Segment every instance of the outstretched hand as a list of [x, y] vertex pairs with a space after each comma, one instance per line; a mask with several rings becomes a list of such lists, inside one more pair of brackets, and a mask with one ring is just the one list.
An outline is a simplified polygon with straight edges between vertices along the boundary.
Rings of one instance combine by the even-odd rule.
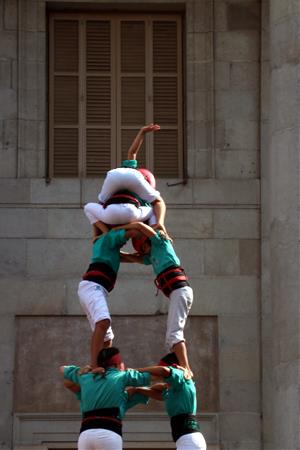
[[151, 123], [152, 124], [149, 124], [143, 127], [142, 128], [143, 133], [159, 131], [160, 129], [160, 125]]

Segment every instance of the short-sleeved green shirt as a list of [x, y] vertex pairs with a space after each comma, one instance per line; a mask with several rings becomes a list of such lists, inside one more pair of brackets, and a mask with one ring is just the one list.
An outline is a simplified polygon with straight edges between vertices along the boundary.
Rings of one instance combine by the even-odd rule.
[[80, 400], [82, 413], [96, 409], [116, 407], [121, 408], [124, 413], [124, 390], [126, 386], [147, 386], [150, 382], [151, 376], [148, 372], [142, 373], [131, 369], [123, 371], [113, 368], [109, 368], [104, 375], [95, 375], [91, 373], [80, 375], [78, 375], [79, 366], [66, 366], [64, 369], [64, 378], [69, 380], [79, 385], [81, 391]]
[[164, 379], [168, 383], [169, 387], [164, 390], [162, 394], [164, 400], [167, 413], [171, 417], [181, 414], [187, 413], [192, 414], [196, 414], [197, 408], [197, 404], [196, 389], [194, 381], [185, 379], [183, 370], [174, 368], [175, 367], [168, 367], [171, 371], [170, 376]]
[[151, 244], [151, 248], [150, 253], [143, 258], [145, 264], [152, 264], [153, 269], [155, 274], [158, 275], [164, 270], [172, 266], [180, 266], [180, 261], [176, 254], [173, 246], [170, 240], [163, 238], [158, 230], [155, 236], [150, 237]]
[[128, 240], [125, 236], [126, 231], [123, 228], [118, 230], [112, 230], [100, 236], [93, 244], [92, 263], [100, 262], [105, 263], [111, 267], [116, 274], [118, 272], [120, 264], [120, 249]]

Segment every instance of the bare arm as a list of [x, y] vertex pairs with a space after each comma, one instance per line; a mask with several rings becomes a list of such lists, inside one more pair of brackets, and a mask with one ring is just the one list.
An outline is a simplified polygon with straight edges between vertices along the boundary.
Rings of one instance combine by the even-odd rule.
[[165, 229], [164, 223], [166, 212], [166, 205], [162, 197], [160, 197], [152, 203], [153, 208], [156, 218], [157, 221], [155, 225], [153, 225], [153, 228], [162, 230], [166, 233], [166, 227]]
[[151, 386], [150, 388], [144, 387], [138, 387], [133, 389], [135, 389], [135, 393], [143, 395], [149, 398], [150, 398], [161, 401], [163, 400], [162, 393], [162, 391], [154, 388]]
[[134, 369], [141, 372], [148, 372], [152, 375], [158, 377], [165, 378], [169, 376], [171, 372], [170, 368], [169, 367], [161, 366], [152, 366], [148, 367]]
[[80, 391], [80, 386], [78, 384], [71, 382], [73, 381], [68, 380], [64, 380], [64, 387], [65, 387], [72, 392], [76, 394], [77, 393]]
[[121, 262], [128, 263], [137, 263], [144, 264], [144, 261], [143, 256], [136, 254], [127, 253], [122, 251], [120, 253], [120, 258]]
[[136, 160], [137, 154], [144, 140], [144, 136], [147, 132], [156, 131], [160, 130], [160, 126], [156, 124], [150, 124], [141, 128], [131, 145], [128, 151], [127, 159], [132, 160]]
[[[132, 222], [127, 224], [112, 228], [116, 230], [119, 229], [124, 229], [129, 231], [132, 230], [138, 231], [150, 238], [151, 237], [156, 235], [156, 233], [153, 229], [153, 228], [147, 225], [142, 222]], [[131, 236], [126, 234], [127, 237], [131, 237]]]

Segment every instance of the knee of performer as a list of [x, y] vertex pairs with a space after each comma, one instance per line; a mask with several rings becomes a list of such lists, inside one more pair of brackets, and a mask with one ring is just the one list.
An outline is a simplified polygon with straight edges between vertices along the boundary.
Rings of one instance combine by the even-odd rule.
[[105, 319], [100, 321], [95, 324], [95, 330], [98, 329], [96, 330], [101, 330], [105, 332], [106, 332], [110, 325], [110, 321], [109, 319]]

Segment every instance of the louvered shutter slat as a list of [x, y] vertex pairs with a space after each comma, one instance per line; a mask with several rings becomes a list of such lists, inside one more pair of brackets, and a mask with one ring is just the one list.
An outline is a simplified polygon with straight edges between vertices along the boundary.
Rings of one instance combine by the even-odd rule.
[[155, 77], [154, 82], [153, 88], [154, 94], [154, 121], [162, 125], [178, 125], [178, 112], [177, 89], [177, 78], [165, 77]]
[[87, 96], [86, 115], [86, 119], [88, 124], [99, 124], [110, 125], [111, 117], [111, 94], [110, 77], [93, 77], [89, 76], [87, 79]]
[[156, 176], [171, 177], [177, 177], [179, 172], [178, 159], [178, 138], [176, 130], [162, 130], [154, 134], [154, 172]]
[[153, 26], [153, 68], [154, 72], [177, 72], [177, 22], [167, 21], [154, 21]]
[[78, 71], [78, 63], [79, 59], [78, 54], [78, 21], [62, 20], [54, 20], [54, 70], [67, 72], [72, 71]]
[[121, 109], [122, 125], [127, 125], [140, 126], [144, 125], [145, 121], [145, 81], [144, 77], [123, 77], [121, 84]]
[[145, 72], [145, 25], [144, 21], [121, 21], [121, 72]]
[[53, 164], [53, 168], [54, 176], [78, 176], [78, 129], [54, 129], [54, 147]]
[[78, 124], [78, 78], [75, 76], [54, 76], [54, 125], [63, 124], [63, 125], [72, 124]]
[[86, 68], [88, 72], [98, 71], [99, 72], [109, 72], [111, 69], [111, 54], [110, 21], [87, 21], [86, 28]]
[[97, 176], [105, 174], [111, 167], [111, 131], [108, 129], [87, 129], [86, 134], [86, 168], [87, 176]]

